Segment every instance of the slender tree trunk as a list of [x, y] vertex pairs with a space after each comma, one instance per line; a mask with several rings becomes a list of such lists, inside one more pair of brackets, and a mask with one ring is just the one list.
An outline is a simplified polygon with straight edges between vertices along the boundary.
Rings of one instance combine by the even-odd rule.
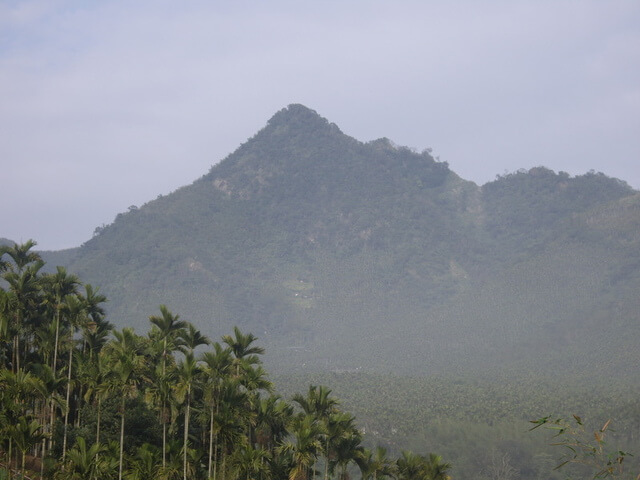
[[[47, 403], [43, 398], [40, 408], [40, 422], [43, 426], [43, 431], [45, 434], [48, 432], [47, 411], [48, 407]], [[41, 445], [41, 450], [40, 454], [41, 462], [41, 468], [40, 470], [41, 478], [44, 478], [44, 468], [46, 453], [47, 440], [45, 435], [42, 440]]]
[[63, 447], [62, 456], [62, 461], [64, 462], [66, 455], [67, 442], [68, 434], [68, 420], [70, 408], [70, 392], [71, 386], [72, 368], [73, 350], [73, 346], [69, 352], [69, 361], [67, 382], [66, 395], [66, 405], [64, 423]]
[[79, 428], [81, 425], [81, 415], [80, 413], [83, 407], [84, 399], [84, 393], [85, 389], [83, 384], [78, 386], [78, 392], [76, 397], [77, 399], [77, 403], [75, 411], [75, 415], [74, 424], [75, 428]]
[[[97, 414], [96, 438], [96, 445], [99, 445], [100, 441], [100, 433], [101, 411], [101, 397], [99, 396], [98, 395]], [[96, 465], [98, 461], [98, 451], [96, 451], [95, 460]], [[94, 475], [93, 479], [91, 480], [96, 480]]]
[[209, 440], [208, 463], [208, 471], [207, 478], [211, 480], [212, 472], [213, 445], [214, 433], [213, 435], [214, 421], [214, 409], [212, 404], [210, 412], [210, 425]]
[[161, 419], [163, 427], [162, 450], [162, 466], [164, 470], [166, 466], [166, 435], [167, 431], [166, 418], [166, 401], [163, 397], [162, 409], [161, 414]]
[[119, 471], [118, 480], [122, 480], [123, 466], [123, 450], [124, 438], [125, 416], [125, 397], [123, 393], [121, 408], [121, 418], [120, 441], [119, 464]]
[[19, 350], [19, 335], [17, 332], [14, 338], [14, 358], [13, 367], [14, 371], [11, 373], [17, 373], [20, 367]]
[[55, 379], [56, 375], [56, 370], [57, 358], [59, 338], [59, 319], [60, 315], [58, 306], [56, 308], [56, 313], [55, 318], [56, 328], [54, 348], [54, 353], [52, 367], [52, 371]]
[[328, 480], [329, 460], [329, 439], [327, 434], [327, 436], [325, 450], [325, 469], [324, 480]]
[[217, 435], [216, 433], [216, 438], [214, 450], [214, 456], [213, 475], [213, 479], [211, 480], [216, 480], [218, 468], [218, 455], [219, 449], [217, 439]]
[[9, 477], [10, 479], [12, 475], [11, 473], [12, 453], [12, 448], [13, 442], [11, 437], [10, 436], [9, 441], [7, 460], [8, 458], [7, 466]]
[[96, 444], [100, 444], [100, 438], [101, 408], [101, 399], [99, 395], [98, 397], [97, 411], [97, 415], [96, 438]]
[[41, 457], [40, 476], [42, 478], [44, 478], [44, 471], [45, 459], [46, 443], [46, 439], [42, 439], [42, 452]]
[[221, 472], [222, 480], [225, 480], [226, 474], [226, 454], [225, 452], [226, 442], [223, 442], [222, 449], [222, 459]]
[[[57, 372], [56, 368], [59, 336], [59, 310], [57, 309], [55, 317], [56, 327], [55, 341], [54, 348], [54, 353], [52, 365], [52, 371], [53, 379], [56, 380], [57, 376]], [[50, 402], [50, 433], [51, 435], [49, 439], [49, 450], [51, 450], [53, 445], [53, 438], [55, 418], [55, 413], [53, 397]]]
[[191, 385], [189, 384], [188, 388], [187, 397], [186, 401], [187, 401], [185, 416], [184, 438], [183, 455], [183, 480], [187, 480], [187, 458], [188, 436], [189, 423], [190, 405], [190, 397]]
[[25, 478], [25, 474], [26, 456], [26, 450], [22, 452], [21, 463], [21, 478], [23, 479]]
[[[49, 431], [50, 435], [48, 441], [48, 450], [51, 450], [53, 446], [53, 441], [55, 422], [55, 409], [53, 397], [50, 399], [49, 412]], [[55, 379], [55, 373], [54, 376]]]
[[[162, 463], [163, 471], [166, 467], [166, 422], [166, 413], [165, 411], [167, 407], [166, 404], [167, 401], [164, 390], [161, 390], [163, 395], [161, 416], [161, 420], [163, 424], [163, 434], [162, 457]], [[167, 341], [166, 336], [163, 343], [162, 366], [162, 377], [161, 381], [162, 383], [161, 388], [164, 389], [166, 380], [166, 359]]]

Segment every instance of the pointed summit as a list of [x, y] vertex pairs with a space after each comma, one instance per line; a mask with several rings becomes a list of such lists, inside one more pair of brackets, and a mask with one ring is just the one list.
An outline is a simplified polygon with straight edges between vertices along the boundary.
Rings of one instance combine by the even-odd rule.
[[285, 123], [298, 121], [305, 118], [310, 118], [323, 119], [316, 111], [301, 104], [291, 104], [275, 113], [268, 122], [269, 124], [276, 123]]
[[292, 104], [279, 111], [268, 121], [267, 125], [274, 127], [284, 127], [301, 128], [307, 131], [319, 129], [329, 129], [337, 133], [341, 133], [338, 127], [334, 124], [330, 124], [327, 119], [321, 116], [315, 111], [301, 104]]
[[[291, 372], [304, 364], [310, 368], [341, 367], [379, 365], [408, 374], [431, 372], [499, 368], [547, 371], [568, 364], [568, 375], [589, 375], [594, 371], [615, 375], [640, 358], [637, 347], [640, 244], [636, 227], [640, 222], [635, 192], [595, 173], [574, 179], [539, 168], [508, 175], [482, 187], [462, 179], [426, 151], [419, 153], [385, 139], [364, 143], [342, 133], [337, 127], [304, 105], [291, 105], [277, 112], [260, 131], [196, 182], [121, 215], [76, 252], [60, 260], [89, 283], [100, 286], [109, 298], [112, 319], [131, 319], [139, 329], [160, 303], [197, 323], [209, 337], [238, 325], [243, 331], [259, 331], [273, 354], [272, 362]], [[604, 351], [601, 345], [611, 345], [611, 331], [621, 331], [614, 348]], [[601, 352], [606, 362], [590, 353]], [[486, 352], [497, 352], [493, 362]]]
[[[259, 132], [217, 165], [213, 166], [206, 178], [211, 179], [216, 187], [223, 185], [227, 194], [236, 194], [246, 198], [254, 197], [257, 193], [272, 189], [284, 192], [294, 189], [300, 180], [297, 171], [307, 181], [313, 177], [316, 188], [319, 183], [330, 181], [337, 171], [345, 167], [345, 159], [350, 157], [346, 152], [354, 145], [362, 145], [358, 141], [342, 133], [338, 127], [321, 116], [315, 111], [299, 104], [292, 104], [275, 114]], [[302, 190], [307, 191], [306, 185]]]
[[319, 205], [326, 209], [339, 197], [350, 198], [345, 202], [352, 205], [377, 199], [391, 192], [408, 192], [417, 189], [435, 187], [444, 183], [450, 172], [446, 163], [438, 163], [426, 152], [419, 154], [406, 148], [394, 146], [391, 142], [365, 144], [341, 132], [339, 128], [313, 110], [299, 104], [292, 104], [276, 113], [258, 133], [220, 163], [212, 168], [207, 178], [216, 189], [223, 191], [227, 195], [245, 199], [268, 198], [278, 198], [295, 205], [309, 204], [307, 211], [315, 210]]

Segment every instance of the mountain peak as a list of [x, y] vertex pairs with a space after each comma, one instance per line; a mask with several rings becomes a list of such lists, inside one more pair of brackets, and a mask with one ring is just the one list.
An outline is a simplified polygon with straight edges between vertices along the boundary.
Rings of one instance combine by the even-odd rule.
[[[364, 143], [338, 132], [338, 128], [309, 108], [299, 104], [280, 109], [262, 129], [194, 184], [120, 216], [79, 250], [49, 264], [66, 264], [89, 282], [105, 288], [113, 318], [139, 319], [138, 328], [161, 302], [200, 324], [208, 336], [235, 325], [258, 332], [280, 349], [274, 362], [291, 371], [304, 363], [312, 369], [330, 365], [380, 365], [410, 374], [461, 372], [466, 365], [476, 371], [507, 366], [510, 371], [565, 367], [571, 375], [618, 374], [631, 362], [640, 362], [637, 345], [640, 275], [640, 250], [637, 232], [640, 218], [631, 192], [596, 173], [574, 179], [539, 167], [479, 187], [454, 175], [446, 164], [385, 139]], [[613, 331], [624, 331], [608, 351]], [[408, 348], [417, 354], [404, 357], [397, 352]], [[584, 355], [566, 360], [562, 352]], [[496, 352], [495, 362], [486, 351]]]
[[273, 116], [268, 122], [269, 124], [274, 123], [286, 122], [315, 117], [327, 121], [321, 117], [316, 111], [301, 104], [291, 104], [277, 112]]
[[331, 123], [325, 118], [319, 115], [316, 111], [301, 104], [291, 104], [276, 113], [267, 123], [268, 126], [276, 127], [302, 127], [306, 129], [329, 129], [341, 133], [339, 129], [336, 125]]

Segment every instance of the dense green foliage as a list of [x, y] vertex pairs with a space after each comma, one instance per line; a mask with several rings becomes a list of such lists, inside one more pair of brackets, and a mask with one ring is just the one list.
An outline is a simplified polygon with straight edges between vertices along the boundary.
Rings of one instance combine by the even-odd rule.
[[[456, 478], [477, 478], [516, 474], [525, 479], [542, 478], [554, 458], [541, 437], [526, 433], [528, 419], [553, 413], [614, 420], [622, 441], [637, 451], [639, 363], [640, 292], [640, 195], [622, 182], [594, 172], [575, 177], [538, 167], [501, 176], [481, 187], [462, 179], [427, 152], [418, 153], [383, 139], [364, 144], [342, 133], [339, 128], [303, 106], [293, 105], [277, 113], [262, 130], [191, 185], [123, 213], [78, 249], [41, 253], [49, 265], [65, 265], [111, 299], [103, 307], [116, 327], [148, 328], [147, 315], [166, 303], [206, 335], [217, 339], [237, 325], [244, 331], [256, 332], [269, 352], [264, 365], [277, 375], [279, 389], [291, 395], [310, 384], [330, 384], [366, 430], [366, 446], [383, 445], [396, 456], [403, 448], [438, 452], [453, 463]], [[118, 437], [118, 413], [111, 434]], [[163, 431], [148, 434], [155, 440]]]
[[[483, 478], [505, 458], [519, 479], [566, 478], [563, 472], [554, 474], [552, 470], [561, 454], [549, 446], [552, 440], [540, 432], [530, 433], [530, 420], [554, 413], [570, 416], [576, 412], [593, 421], [611, 420], [615, 430], [610, 440], [611, 447], [617, 445], [634, 453], [640, 452], [640, 388], [614, 379], [596, 381], [583, 378], [559, 378], [533, 372], [517, 379], [487, 372], [483, 375], [451, 374], [445, 377], [408, 377], [351, 372], [325, 374], [274, 376], [274, 382], [283, 397], [301, 388], [308, 382], [330, 384], [344, 406], [354, 413], [366, 433], [365, 442], [384, 445], [391, 454], [398, 454], [403, 449], [424, 449], [438, 452], [453, 463], [453, 476], [460, 479]], [[640, 458], [632, 457], [625, 462], [640, 472]]]
[[481, 187], [463, 180], [427, 152], [417, 153], [382, 139], [364, 144], [342, 133], [339, 128], [301, 105], [292, 105], [276, 114], [258, 133], [194, 183], [120, 215], [77, 250], [44, 253], [50, 264], [64, 264], [101, 289], [111, 300], [105, 307], [116, 325], [144, 328], [144, 317], [159, 304], [167, 303], [209, 336], [219, 336], [236, 325], [259, 334], [270, 354], [266, 361], [271, 371], [383, 370], [404, 375], [446, 374], [460, 370], [481, 372], [488, 369], [514, 373], [554, 370], [557, 374], [637, 377], [639, 373], [624, 366], [640, 362], [640, 349], [632, 348], [639, 333], [640, 289], [640, 196], [623, 182], [595, 173], [574, 177], [540, 167], [505, 175]]
[[324, 479], [347, 480], [352, 469], [359, 469], [363, 479], [393, 477], [402, 480], [446, 480], [451, 467], [436, 455], [423, 456], [404, 451], [396, 461], [386, 456], [384, 449], [368, 450], [363, 444], [363, 435], [353, 416], [342, 409], [327, 387], [309, 386], [305, 394], [294, 394], [290, 403], [274, 393], [260, 359], [265, 349], [255, 345], [256, 337], [237, 329], [214, 344], [192, 325], [160, 306], [160, 315], [149, 317], [151, 326], [146, 336], [138, 336], [133, 329], [112, 330], [101, 306], [107, 299], [85, 284], [83, 292], [78, 278], [59, 266], [51, 275], [40, 272], [44, 264], [31, 243], [0, 247], [0, 269], [7, 288], [0, 288], [0, 471], [1, 478], [53, 478], [57, 480], [219, 478], [223, 480], [265, 479], [307, 480], [321, 474]]

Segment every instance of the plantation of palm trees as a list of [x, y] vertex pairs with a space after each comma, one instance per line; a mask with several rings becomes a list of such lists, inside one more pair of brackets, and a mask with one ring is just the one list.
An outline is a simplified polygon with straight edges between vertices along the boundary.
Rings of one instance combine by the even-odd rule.
[[95, 288], [58, 266], [53, 273], [45, 273], [43, 260], [32, 250], [36, 242], [0, 247], [0, 417], [0, 478], [57, 479], [193, 479], [238, 480], [259, 479], [320, 480], [358, 478], [378, 480], [384, 478], [427, 480], [449, 478], [450, 465], [434, 454], [419, 455], [404, 451], [398, 459], [389, 458], [383, 448], [366, 449], [355, 418], [343, 409], [327, 387], [313, 385], [288, 401], [276, 395], [260, 360], [265, 351], [256, 344], [256, 337], [236, 329], [215, 343], [163, 305], [150, 319], [147, 335], [140, 335], [130, 328], [114, 330], [102, 309], [107, 299]]

